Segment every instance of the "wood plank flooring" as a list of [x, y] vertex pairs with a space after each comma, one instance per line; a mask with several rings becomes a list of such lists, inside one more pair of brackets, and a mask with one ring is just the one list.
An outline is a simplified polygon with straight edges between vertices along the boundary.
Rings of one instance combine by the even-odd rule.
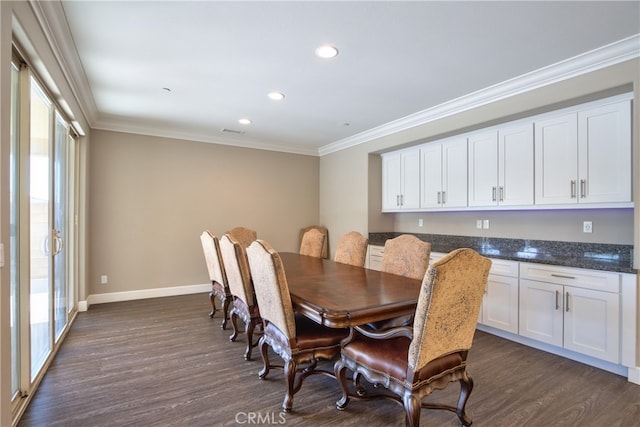
[[[272, 370], [266, 381], [259, 380], [257, 374], [262, 365], [258, 352], [254, 351], [253, 361], [243, 361], [244, 335], [235, 342], [228, 341], [229, 331], [220, 329], [220, 313], [210, 320], [208, 294], [191, 295], [97, 305], [79, 315], [40, 387], [19, 423], [19, 427], [216, 426], [257, 425], [322, 426], [376, 426], [404, 425], [404, 412], [401, 406], [389, 401], [362, 402], [352, 401], [344, 412], [336, 410], [335, 403], [340, 394], [335, 380], [320, 375], [308, 378], [294, 400], [294, 412], [286, 414], [280, 412], [284, 391], [282, 370]], [[476, 426], [558, 426], [607, 427], [640, 425], [640, 386], [627, 382], [626, 378], [518, 344], [481, 332], [477, 332], [469, 363], [469, 371], [476, 384], [466, 409]], [[459, 426], [454, 413], [422, 410], [421, 426]], [[429, 397], [454, 401], [458, 390], [457, 384]]]

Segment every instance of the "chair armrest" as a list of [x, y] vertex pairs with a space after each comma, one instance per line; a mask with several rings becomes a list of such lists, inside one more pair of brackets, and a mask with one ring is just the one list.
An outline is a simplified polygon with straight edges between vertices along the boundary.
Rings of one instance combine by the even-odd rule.
[[387, 339], [401, 337], [406, 337], [412, 340], [413, 338], [413, 328], [408, 326], [401, 326], [388, 329], [382, 331], [378, 331], [368, 328], [361, 326], [356, 326], [353, 328], [363, 335], [369, 338], [376, 339]]

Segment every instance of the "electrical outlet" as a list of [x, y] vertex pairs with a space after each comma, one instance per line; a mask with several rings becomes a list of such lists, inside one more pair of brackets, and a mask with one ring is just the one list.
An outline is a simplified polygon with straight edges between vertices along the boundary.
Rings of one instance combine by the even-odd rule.
[[476, 222], [476, 228], [478, 229], [482, 229], [483, 224], [482, 220], [478, 219]]
[[422, 227], [424, 226], [424, 222], [422, 218], [421, 218], [419, 219], [418, 220], [418, 227]]
[[490, 220], [486, 219], [484, 220], [483, 221], [482, 228], [485, 229], [489, 229], [489, 221]]
[[583, 233], [592, 233], [593, 231], [593, 226], [592, 221], [584, 221], [583, 224]]
[[107, 284], [108, 282], [108, 276], [106, 275], [102, 275], [100, 278], [101, 285], [102, 284]]

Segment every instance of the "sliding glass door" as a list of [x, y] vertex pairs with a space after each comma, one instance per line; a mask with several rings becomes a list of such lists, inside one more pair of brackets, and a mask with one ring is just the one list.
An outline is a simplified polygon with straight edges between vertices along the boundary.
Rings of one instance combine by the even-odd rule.
[[31, 74], [27, 67], [13, 64], [12, 116], [11, 187], [11, 310], [12, 358], [12, 390], [15, 402], [21, 397], [30, 394], [41, 377], [69, 323], [70, 316], [75, 310], [75, 291], [72, 273], [75, 265], [73, 246], [75, 239], [75, 210], [75, 139], [70, 126], [45, 90]]

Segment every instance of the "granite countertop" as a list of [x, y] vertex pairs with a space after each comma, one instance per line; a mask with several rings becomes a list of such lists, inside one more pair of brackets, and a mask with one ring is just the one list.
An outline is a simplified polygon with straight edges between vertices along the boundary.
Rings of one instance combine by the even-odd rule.
[[419, 238], [432, 244], [432, 251], [446, 253], [458, 248], [465, 247], [471, 248], [488, 257], [492, 258], [570, 267], [636, 274], [637, 270], [633, 268], [633, 245], [603, 244], [516, 239], [463, 236], [453, 236], [429, 234], [385, 232], [383, 233], [369, 233], [369, 244], [383, 246], [386, 240], [404, 234], [412, 234]]

